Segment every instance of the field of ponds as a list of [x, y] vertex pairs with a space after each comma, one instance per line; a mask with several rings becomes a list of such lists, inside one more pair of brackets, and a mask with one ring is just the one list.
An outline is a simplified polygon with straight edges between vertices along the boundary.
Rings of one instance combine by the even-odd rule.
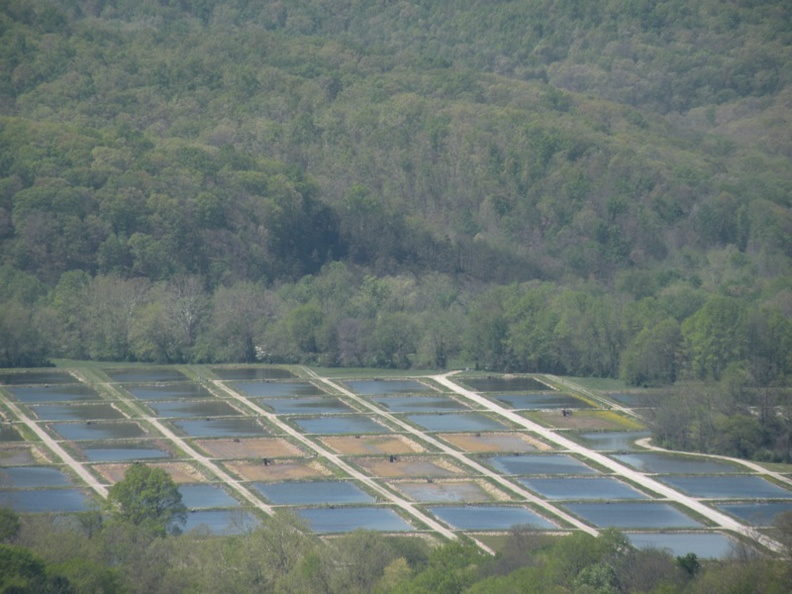
[[[139, 462], [156, 465], [171, 473], [190, 512], [184, 529], [227, 535], [250, 529], [267, 513], [294, 512], [316, 533], [331, 534], [366, 529], [397, 533], [462, 533], [474, 536], [525, 526], [538, 531], [571, 531], [582, 525], [593, 530], [614, 526], [625, 531], [635, 546], [666, 548], [679, 556], [691, 551], [702, 557], [725, 557], [738, 537], [686, 507], [682, 500], [690, 497], [746, 526], [768, 530], [777, 514], [792, 510], [792, 480], [786, 475], [763, 476], [737, 462], [646, 450], [639, 442], [651, 435], [634, 419], [624, 418], [584, 391], [560, 390], [539, 376], [450, 376], [460, 389], [449, 387], [430, 376], [410, 378], [322, 378], [305, 369], [258, 365], [231, 367], [215, 366], [58, 369], [0, 373], [0, 503], [24, 513], [70, 513], [90, 509], [102, 489], [119, 480], [130, 465]], [[644, 408], [662, 395], [626, 392], [602, 394], [626, 407]], [[679, 501], [638, 482], [643, 478], [679, 494]], [[482, 396], [469, 398], [466, 389]]]

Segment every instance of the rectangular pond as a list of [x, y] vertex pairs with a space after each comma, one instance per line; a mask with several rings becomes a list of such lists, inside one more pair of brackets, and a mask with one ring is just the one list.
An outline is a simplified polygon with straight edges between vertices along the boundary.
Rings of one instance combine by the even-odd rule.
[[350, 504], [375, 503], [375, 499], [352, 482], [346, 481], [309, 481], [311, 482], [253, 483], [250, 486], [257, 490], [270, 502], [277, 505], [335, 505]]
[[773, 526], [779, 515], [783, 513], [792, 512], [792, 502], [744, 502], [740, 503], [725, 503], [717, 505], [715, 507], [753, 526], [760, 527], [768, 527]]
[[390, 484], [418, 502], [449, 503], [484, 502], [493, 501], [494, 497], [478, 481], [472, 480], [446, 481], [435, 480], [431, 482], [425, 481], [402, 481]]
[[487, 459], [488, 463], [501, 473], [508, 475], [565, 475], [570, 474], [575, 475], [598, 474], [597, 471], [575, 458], [565, 454], [529, 454], [525, 455], [506, 455], [494, 456]]
[[300, 396], [318, 396], [323, 395], [326, 393], [315, 385], [309, 382], [238, 382], [231, 386], [238, 391], [250, 397], [277, 397]]
[[464, 506], [431, 506], [427, 508], [431, 513], [455, 529], [476, 531], [487, 530], [508, 530], [516, 526], [524, 526], [539, 530], [549, 530], [557, 528], [554, 524], [525, 507], [509, 506], [479, 506], [466, 505]]
[[333, 415], [326, 417], [314, 417], [298, 418], [294, 419], [294, 423], [306, 433], [319, 434], [386, 433], [392, 431], [391, 430], [367, 416], [361, 415], [353, 415], [347, 416]]
[[71, 405], [63, 404], [49, 404], [33, 405], [29, 407], [39, 419], [47, 421], [91, 420], [98, 419], [105, 420], [120, 419], [125, 418], [121, 412], [108, 403], [99, 403], [97, 404], [75, 404]]
[[388, 532], [403, 532], [414, 531], [413, 527], [397, 514], [394, 510], [383, 507], [323, 507], [321, 508], [309, 508], [297, 510], [298, 516], [307, 522], [309, 527], [315, 532], [329, 534], [350, 532], [361, 529]]
[[672, 505], [662, 502], [617, 502], [611, 503], [589, 502], [580, 503], [566, 503], [563, 507], [590, 523], [600, 528], [611, 527], [622, 529], [650, 529], [703, 527], [700, 523], [683, 513]]
[[428, 431], [442, 431], [446, 432], [457, 431], [499, 431], [508, 430], [507, 426], [497, 421], [482, 413], [437, 413], [435, 414], [410, 414], [405, 416], [410, 421]]
[[74, 385], [60, 385], [25, 387], [18, 387], [10, 388], [10, 391], [15, 398], [24, 403], [59, 402], [69, 402], [82, 401], [101, 400], [99, 394], [89, 387], [81, 384]]
[[229, 535], [242, 534], [250, 531], [260, 524], [258, 518], [249, 512], [237, 509], [221, 510], [200, 510], [188, 512], [186, 522], [182, 529], [183, 533], [193, 531], [218, 535]]
[[602, 432], [594, 432], [582, 433], [578, 435], [579, 439], [586, 447], [599, 451], [625, 451], [638, 449], [634, 441], [651, 436], [651, 431], [604, 431]]
[[644, 499], [648, 497], [629, 485], [611, 477], [602, 477], [580, 478], [573, 477], [569, 478], [538, 478], [520, 479], [519, 482], [531, 490], [537, 492], [545, 499], [558, 500], [574, 500], [597, 499], [611, 500], [622, 499]]
[[438, 396], [378, 396], [371, 399], [376, 403], [390, 411], [395, 413], [412, 412], [438, 412], [458, 410], [467, 410], [466, 406], [458, 401], [448, 397]]
[[137, 438], [147, 434], [139, 424], [130, 421], [126, 422], [100, 422], [72, 423], [54, 423], [49, 426], [66, 440], [89, 440], [122, 439]]
[[18, 466], [16, 467], [0, 468], [0, 487], [31, 488], [69, 486], [72, 482], [67, 475], [58, 468], [45, 466]]
[[178, 400], [158, 402], [147, 402], [148, 406], [153, 409], [158, 417], [169, 418], [179, 418], [229, 416], [240, 416], [242, 413], [226, 402], [218, 399], [211, 400], [202, 400], [192, 401]]
[[0, 442], [8, 442], [25, 441], [21, 434], [11, 425], [2, 423], [0, 423]]
[[159, 385], [139, 385], [125, 386], [126, 390], [136, 397], [143, 400], [167, 400], [190, 399], [204, 399], [211, 398], [212, 394], [200, 385], [192, 382], [173, 382]]
[[36, 490], [0, 490], [0, 506], [8, 506], [18, 513], [39, 513], [50, 512], [63, 513], [84, 511], [90, 508], [90, 499], [84, 492], [78, 489], [38, 489]]
[[170, 368], [131, 368], [127, 369], [108, 369], [103, 371], [114, 381], [120, 383], [150, 383], [173, 382], [184, 381], [187, 377], [176, 369]]
[[0, 373], [0, 385], [22, 385], [45, 384], [61, 384], [78, 383], [77, 379], [67, 372], [51, 371], [26, 371], [22, 372]]
[[416, 380], [346, 380], [345, 383], [351, 391], [361, 395], [380, 395], [434, 391], [430, 387]]
[[544, 391], [552, 388], [531, 377], [488, 377], [486, 378], [466, 378], [463, 380], [465, 384], [475, 391], [480, 392], [525, 392]]
[[655, 549], [664, 550], [675, 557], [682, 557], [692, 553], [702, 559], [721, 559], [729, 557], [733, 553], [734, 541], [725, 535], [717, 532], [678, 532], [674, 533], [664, 532], [662, 533], [635, 533], [626, 535], [634, 547], [641, 549]]
[[254, 419], [245, 417], [237, 417], [235, 418], [219, 418], [171, 421], [174, 425], [187, 435], [193, 437], [237, 437], [270, 435], [269, 431]]
[[642, 472], [657, 473], [700, 474], [735, 473], [740, 473], [744, 471], [740, 466], [724, 461], [691, 456], [681, 456], [657, 452], [618, 454], [609, 456]]
[[143, 445], [130, 445], [126, 443], [109, 443], [105, 445], [86, 447], [81, 448], [87, 460], [91, 462], [126, 462], [131, 461], [172, 458], [172, 453], [162, 448]]
[[233, 497], [223, 488], [217, 485], [196, 484], [194, 485], [183, 485], [179, 486], [179, 491], [182, 496], [182, 502], [188, 509], [209, 508], [230, 508], [240, 506], [240, 502]]
[[261, 401], [262, 406], [268, 408], [276, 414], [303, 414], [307, 413], [326, 414], [330, 414], [353, 413], [357, 411], [337, 398], [331, 397], [291, 397], [287, 398], [268, 398]]
[[699, 498], [738, 499], [792, 499], [792, 492], [766, 480], [762, 477], [751, 475], [744, 475], [734, 476], [729, 475], [725, 476], [670, 476], [658, 477], [661, 481], [689, 494]]
[[590, 404], [578, 398], [566, 394], [554, 393], [538, 393], [534, 394], [506, 394], [494, 396], [495, 400], [513, 409], [520, 410], [545, 410], [568, 409], [576, 409], [593, 408]]
[[232, 381], [236, 380], [243, 381], [267, 380], [272, 379], [287, 379], [295, 377], [293, 373], [286, 369], [277, 367], [212, 367], [211, 370], [219, 379]]
[[655, 393], [627, 393], [608, 393], [606, 396], [610, 399], [620, 404], [630, 407], [638, 408], [645, 407], [655, 407], [659, 405], [666, 396]]

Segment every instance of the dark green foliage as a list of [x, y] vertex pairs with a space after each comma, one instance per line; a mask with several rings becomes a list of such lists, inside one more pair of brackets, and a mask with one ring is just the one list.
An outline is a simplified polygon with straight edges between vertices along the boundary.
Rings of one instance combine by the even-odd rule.
[[186, 521], [186, 509], [182, 502], [182, 498], [177, 486], [163, 469], [136, 463], [129, 467], [123, 479], [114, 484], [109, 491], [107, 501], [107, 508], [115, 519], [137, 526], [143, 526], [157, 533], [178, 532], [178, 526]]

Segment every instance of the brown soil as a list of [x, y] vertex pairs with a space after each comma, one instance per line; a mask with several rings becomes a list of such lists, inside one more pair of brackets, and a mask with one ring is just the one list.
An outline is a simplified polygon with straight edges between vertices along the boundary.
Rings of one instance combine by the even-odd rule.
[[346, 436], [334, 436], [322, 438], [322, 442], [332, 449], [339, 453], [347, 455], [390, 454], [398, 455], [423, 452], [425, 448], [406, 437], [389, 435], [387, 436], [362, 436], [358, 438]]
[[[186, 483], [207, 482], [207, 478], [192, 465], [186, 462], [167, 462], [163, 463], [151, 463], [147, 465], [164, 469], [171, 477], [175, 483], [179, 484]], [[92, 466], [99, 474], [112, 483], [116, 482], [123, 479], [125, 472], [132, 464], [99, 464]]]
[[270, 458], [277, 458], [298, 456], [304, 453], [299, 447], [282, 438], [253, 438], [251, 439], [240, 439], [236, 441], [232, 439], [210, 439], [196, 440], [195, 443], [213, 457], [226, 459], [257, 458], [265, 457]]
[[354, 463], [363, 468], [372, 475], [381, 477], [452, 476], [462, 472], [459, 468], [443, 458], [416, 457], [400, 458], [391, 462], [389, 457], [355, 459]]
[[245, 480], [266, 481], [277, 481], [319, 477], [331, 475], [329, 471], [316, 461], [273, 461], [268, 465], [258, 462], [235, 461], [226, 463], [227, 467]]
[[551, 446], [523, 433], [495, 433], [465, 434], [456, 433], [452, 434], [440, 434], [441, 438], [468, 453], [515, 451], [521, 452], [550, 450]]

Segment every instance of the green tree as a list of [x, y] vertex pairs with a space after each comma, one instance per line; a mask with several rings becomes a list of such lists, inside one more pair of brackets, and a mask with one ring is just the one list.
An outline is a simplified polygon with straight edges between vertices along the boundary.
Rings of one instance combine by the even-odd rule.
[[165, 534], [169, 532], [178, 532], [178, 526], [186, 521], [186, 508], [182, 502], [182, 497], [175, 483], [163, 469], [136, 463], [129, 467], [123, 479], [114, 484], [109, 490], [106, 506], [115, 519], [138, 526], [144, 526], [159, 534]]
[[4, 506], [0, 508], [0, 543], [8, 543], [13, 541], [19, 533], [20, 529], [20, 520], [18, 514], [10, 507]]

